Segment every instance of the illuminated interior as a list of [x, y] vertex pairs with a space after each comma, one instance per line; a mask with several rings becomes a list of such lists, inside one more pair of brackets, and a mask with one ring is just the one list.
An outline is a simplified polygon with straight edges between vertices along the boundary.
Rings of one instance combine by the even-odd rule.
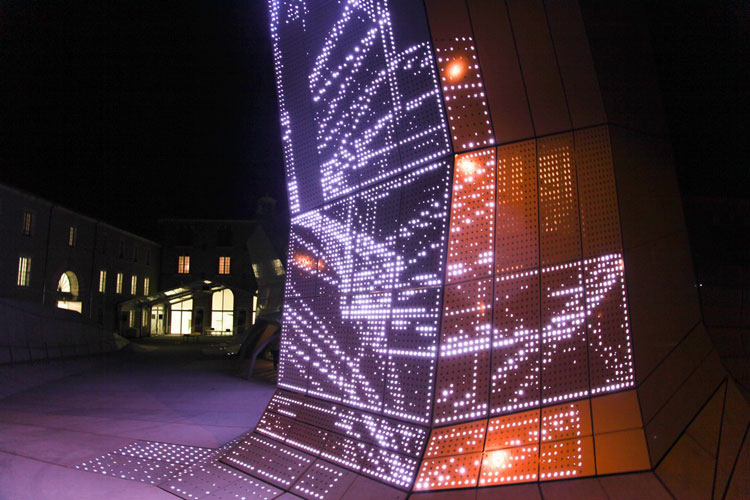
[[60, 276], [57, 287], [57, 291], [60, 298], [57, 300], [57, 307], [61, 309], [71, 310], [80, 313], [82, 312], [82, 302], [77, 300], [79, 293], [78, 277], [71, 271], [66, 271]]
[[170, 334], [188, 334], [192, 333], [192, 323], [193, 303], [193, 299], [188, 299], [170, 303], [170, 321], [169, 328]]
[[[611, 435], [599, 436], [591, 422], [616, 405], [611, 397], [633, 393], [634, 380], [623, 256], [611, 157], [587, 152], [610, 148], [604, 127], [497, 146], [473, 33], [443, 32], [434, 12], [441, 3], [416, 0], [326, 0], [310, 9], [305, 1], [270, 0], [271, 27], [290, 208], [292, 214], [277, 390], [253, 434], [230, 452], [224, 462], [259, 477], [272, 477], [279, 485], [311, 455], [399, 489], [419, 491], [490, 486], [596, 475], [600, 457], [632, 456], [620, 471], [648, 469], [641, 423], [633, 421], [611, 433], [630, 432], [634, 436], [630, 448], [599, 449], [596, 442], [611, 442]], [[637, 401], [630, 398], [627, 407], [638, 413]]]

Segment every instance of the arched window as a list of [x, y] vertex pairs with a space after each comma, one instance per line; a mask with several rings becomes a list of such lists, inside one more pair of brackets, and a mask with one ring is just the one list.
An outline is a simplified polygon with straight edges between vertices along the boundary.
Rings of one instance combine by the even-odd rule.
[[234, 301], [233, 292], [227, 288], [213, 293], [212, 297], [211, 330], [226, 332], [226, 331], [233, 332]]
[[73, 310], [80, 313], [82, 309], [82, 303], [78, 301], [79, 289], [79, 285], [77, 277], [72, 271], [66, 271], [60, 276], [57, 287], [58, 297], [57, 307], [63, 309]]

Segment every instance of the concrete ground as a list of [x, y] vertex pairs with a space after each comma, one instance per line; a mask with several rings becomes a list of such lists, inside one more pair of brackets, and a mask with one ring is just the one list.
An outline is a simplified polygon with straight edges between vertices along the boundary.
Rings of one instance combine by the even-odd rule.
[[209, 357], [201, 352], [207, 346], [196, 344], [177, 344], [152, 341], [146, 344], [130, 346], [126, 351], [102, 358], [82, 359], [35, 365], [4, 366], [0, 373], [0, 499], [175, 499], [171, 495], [153, 485], [74, 469], [77, 465], [139, 440], [155, 441], [214, 449], [251, 430], [255, 425], [274, 390], [274, 384], [267, 379], [247, 381], [238, 376], [238, 364], [231, 358]]

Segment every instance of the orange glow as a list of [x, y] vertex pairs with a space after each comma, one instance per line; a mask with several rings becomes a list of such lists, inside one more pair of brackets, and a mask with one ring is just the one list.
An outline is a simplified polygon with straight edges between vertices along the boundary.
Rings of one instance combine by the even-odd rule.
[[466, 73], [467, 67], [466, 63], [463, 58], [456, 58], [447, 65], [446, 69], [446, 73], [450, 81], [455, 81], [461, 79], [464, 75]]
[[458, 159], [458, 166], [464, 176], [471, 177], [476, 173], [479, 168], [479, 163], [475, 159], [468, 157], [463, 157]]
[[308, 271], [314, 270], [316, 266], [315, 260], [311, 256], [304, 254], [295, 254], [294, 260], [297, 266]]
[[504, 450], [499, 450], [488, 453], [484, 463], [485, 467], [491, 470], [497, 470], [505, 468], [508, 457], [508, 452]]

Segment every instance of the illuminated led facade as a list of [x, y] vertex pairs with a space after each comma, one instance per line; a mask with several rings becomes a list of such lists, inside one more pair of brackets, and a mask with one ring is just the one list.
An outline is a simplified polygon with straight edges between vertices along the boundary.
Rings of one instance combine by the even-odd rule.
[[[632, 215], [622, 208], [642, 194], [616, 176], [623, 134], [612, 125], [620, 119], [593, 64], [581, 11], [575, 1], [405, 0], [269, 0], [286, 172], [292, 218], [277, 391], [252, 435], [223, 458], [224, 462], [292, 493], [310, 498], [351, 498], [356, 485], [398, 498], [429, 491], [489, 487], [650, 470], [658, 458], [647, 442], [639, 396], [631, 314], [641, 318], [645, 300], [637, 285], [636, 314], [630, 310], [626, 276], [633, 261], [637, 275], [644, 264], [628, 253]], [[644, 361], [644, 377], [655, 368]]]

